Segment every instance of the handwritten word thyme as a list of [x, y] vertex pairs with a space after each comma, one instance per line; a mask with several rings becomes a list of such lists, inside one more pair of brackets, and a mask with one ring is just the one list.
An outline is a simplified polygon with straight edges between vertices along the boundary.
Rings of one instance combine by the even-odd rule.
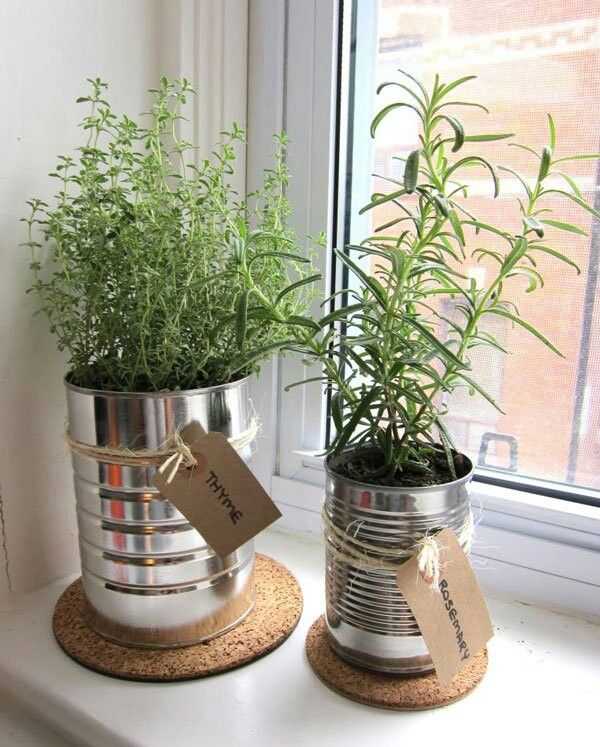
[[235, 507], [234, 503], [231, 500], [229, 492], [225, 488], [219, 481], [219, 479], [215, 472], [209, 469], [209, 476], [205, 482], [211, 488], [217, 499], [229, 512], [229, 516], [233, 524], [236, 525], [239, 519], [243, 518], [243, 513]]

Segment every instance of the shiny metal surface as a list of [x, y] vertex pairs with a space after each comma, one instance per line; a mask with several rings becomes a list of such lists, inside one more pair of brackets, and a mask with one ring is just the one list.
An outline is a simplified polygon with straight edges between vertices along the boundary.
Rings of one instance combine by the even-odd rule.
[[[362, 569], [337, 557], [329, 550], [336, 540], [326, 532], [326, 619], [330, 643], [337, 653], [352, 663], [377, 671], [393, 674], [415, 674], [431, 671], [433, 667], [428, 651], [413, 615], [398, 587], [394, 571]], [[330, 458], [326, 464], [326, 487], [325, 510], [330, 520], [341, 529], [351, 532], [358, 539], [381, 547], [381, 554], [384, 558], [386, 548], [409, 548], [427, 532], [447, 527], [459, 530], [467, 518], [470, 507], [468, 487], [474, 470], [450, 484], [418, 488], [396, 488], [368, 485], [339, 476], [334, 470], [338, 460]]]
[[[104, 463], [72, 453], [83, 583], [88, 604], [87, 623], [107, 638], [132, 646], [175, 647], [200, 642], [225, 632], [243, 619], [253, 606], [253, 545], [251, 541], [227, 557], [218, 557], [202, 537], [153, 486], [154, 467], [126, 467]], [[85, 444], [136, 449], [160, 449], [174, 432], [196, 420], [208, 431], [219, 431], [227, 437], [238, 436], [249, 428], [251, 419], [247, 379], [226, 386], [170, 393], [115, 393], [81, 389], [66, 382], [70, 436]], [[247, 445], [238, 452], [246, 462], [250, 461], [251, 445]]]

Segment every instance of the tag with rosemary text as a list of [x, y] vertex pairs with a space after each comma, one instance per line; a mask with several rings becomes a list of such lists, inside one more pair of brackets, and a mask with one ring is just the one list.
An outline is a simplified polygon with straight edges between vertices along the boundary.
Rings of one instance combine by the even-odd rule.
[[155, 474], [154, 483], [163, 496], [169, 500], [204, 538], [219, 556], [226, 556], [251, 539], [281, 516], [280, 512], [236, 451], [222, 434], [217, 432], [206, 433], [197, 422], [192, 424], [180, 432], [181, 438], [189, 448], [197, 462], [195, 467], [180, 466], [172, 478], [167, 470]]
[[481, 589], [472, 569], [468, 558], [451, 529], [444, 529], [435, 536], [440, 548], [440, 578], [437, 590], [430, 585], [419, 571], [417, 557], [412, 557], [400, 566], [397, 572], [397, 583], [414, 615], [433, 661], [438, 679], [442, 687], [448, 686], [456, 674], [482, 650], [493, 634], [491, 622]]

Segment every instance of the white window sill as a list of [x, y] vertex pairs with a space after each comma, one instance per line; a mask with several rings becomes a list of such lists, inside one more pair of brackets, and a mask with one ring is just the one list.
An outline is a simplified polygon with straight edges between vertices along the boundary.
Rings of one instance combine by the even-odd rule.
[[[300, 580], [305, 598], [304, 612], [297, 630], [283, 646], [250, 666], [206, 680], [168, 684], [133, 683], [107, 678], [80, 667], [63, 654], [52, 637], [51, 618], [54, 604], [69, 578], [22, 597], [0, 613], [0, 694], [19, 703], [32, 722], [31, 736], [24, 740], [22, 726], [13, 740], [9, 731], [2, 735], [1, 745], [61, 745], [57, 737], [44, 739], [38, 720], [81, 747], [139, 747], [243, 745], [249, 747], [375, 744], [386, 747], [425, 737], [433, 743], [454, 742], [470, 747], [488, 739], [492, 726], [496, 743], [512, 743], [517, 732], [522, 743], [549, 744], [571, 743], [595, 733], [596, 696], [600, 688], [600, 627], [580, 619], [497, 598], [488, 599], [496, 634], [490, 645], [490, 669], [482, 684], [467, 698], [441, 710], [418, 713], [393, 713], [361, 706], [331, 692], [313, 675], [303, 654], [306, 629], [324, 610], [323, 550], [317, 541], [275, 530], [265, 532], [257, 541], [258, 549], [282, 560]], [[9, 721], [2, 713], [0, 728]]]

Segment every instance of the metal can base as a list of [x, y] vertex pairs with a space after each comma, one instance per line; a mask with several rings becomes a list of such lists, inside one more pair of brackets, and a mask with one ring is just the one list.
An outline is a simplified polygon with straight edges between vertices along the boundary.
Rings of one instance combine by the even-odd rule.
[[150, 590], [146, 587], [140, 588], [119, 586], [86, 572], [82, 576], [85, 602], [84, 619], [87, 626], [107, 640], [129, 647], [163, 649], [186, 647], [208, 641], [229, 631], [239, 624], [252, 610], [255, 600], [253, 556], [231, 573], [226, 573], [224, 582], [211, 586], [204, 583], [200, 584]]
[[[85, 623], [90, 629], [110, 642], [133, 648], [156, 649], [174, 649], [183, 648], [207, 642], [227, 633], [239, 625], [253, 610], [255, 601], [254, 596], [251, 605], [236, 619], [225, 627], [215, 632], [187, 639], [188, 635], [193, 635], [193, 630], [198, 626], [190, 626], [185, 630], [180, 629], [153, 631], [152, 629], [123, 627], [109, 621], [91, 607], [86, 599], [86, 608], [84, 616]], [[174, 642], [168, 642], [164, 640], [173, 637]], [[159, 635], [163, 642], [157, 641]]]
[[[327, 638], [330, 646], [337, 655], [351, 664], [373, 672], [384, 674], [406, 676], [422, 675], [434, 671], [434, 666], [421, 637], [412, 637], [400, 636], [393, 640], [394, 636], [379, 636], [356, 629], [354, 637], [349, 626], [344, 625], [344, 630], [332, 630], [328, 621], [326, 627]], [[394, 642], [401, 647], [411, 646], [413, 650], [424, 649], [423, 652], [395, 656], [390, 653]], [[389, 652], [386, 657], [377, 655], [375, 651], [382, 648], [379, 638], [383, 640]], [[355, 645], [343, 645], [342, 640], [349, 644], [353, 638], [357, 639]], [[361, 649], [357, 648], [356, 644], [361, 644]]]

